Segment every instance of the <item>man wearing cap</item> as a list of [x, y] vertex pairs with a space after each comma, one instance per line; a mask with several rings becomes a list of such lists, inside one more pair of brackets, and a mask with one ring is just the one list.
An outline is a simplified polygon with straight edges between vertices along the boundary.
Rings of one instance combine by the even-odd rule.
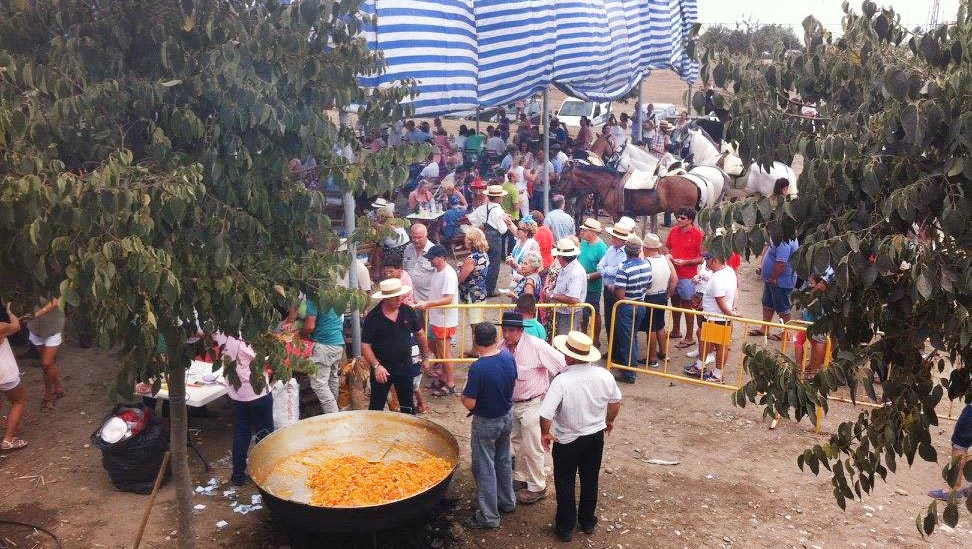
[[[458, 304], [458, 276], [454, 268], [446, 262], [448, 252], [443, 245], [434, 245], [425, 255], [436, 270], [432, 278], [429, 299], [418, 301], [414, 308], [423, 311], [428, 311], [429, 322], [434, 340], [435, 353], [438, 358], [448, 360], [451, 356], [451, 341], [456, 332], [458, 324], [458, 308], [437, 309], [433, 307]], [[432, 391], [433, 396], [444, 396], [456, 394], [452, 364], [443, 361], [440, 387]]]
[[[557, 505], [554, 529], [560, 541], [571, 541], [573, 528], [578, 522], [583, 532], [592, 534], [597, 523], [596, 511], [598, 491], [598, 481], [605, 435], [611, 432], [621, 404], [622, 394], [615, 380], [607, 370], [592, 364], [600, 359], [601, 355], [588, 336], [579, 332], [572, 332], [554, 338], [553, 346], [565, 356], [567, 368], [552, 381], [540, 407], [541, 439], [545, 449], [552, 449]], [[575, 498], [575, 478], [580, 475], [580, 491], [579, 506]]]
[[421, 357], [421, 364], [424, 369], [428, 369], [431, 354], [423, 327], [413, 308], [402, 303], [402, 297], [413, 289], [403, 285], [399, 279], [386, 279], [379, 284], [379, 290], [372, 295], [373, 299], [382, 300], [365, 317], [362, 328], [362, 356], [371, 368], [371, 392], [369, 410], [384, 410], [390, 386], [395, 385], [401, 412], [414, 414], [413, 397], [413, 378], [420, 372], [414, 358]]
[[611, 237], [611, 244], [599, 262], [597, 268], [603, 286], [604, 318], [604, 325], [607, 332], [614, 323], [614, 305], [616, 301], [614, 290], [615, 279], [618, 271], [622, 264], [628, 259], [624, 249], [624, 244], [631, 235], [634, 224], [632, 219], [630, 226], [627, 222], [621, 223], [627, 218], [622, 218], [614, 226], [606, 228], [605, 232]]
[[[561, 270], [559, 274], [550, 299], [554, 302], [574, 306], [585, 301], [587, 290], [587, 274], [583, 267], [577, 259], [580, 253], [580, 249], [572, 238], [564, 238], [558, 241], [557, 246], [552, 253], [560, 263]], [[574, 308], [563, 308], [557, 307], [555, 315], [554, 334], [565, 334], [572, 330], [579, 330], [583, 319], [583, 312]]]
[[[678, 280], [675, 292], [672, 296], [672, 302], [675, 307], [691, 309], [696, 290], [693, 279], [698, 272], [698, 266], [702, 264], [702, 243], [704, 235], [701, 229], [694, 225], [696, 211], [690, 207], [684, 207], [678, 211], [676, 226], [669, 232], [666, 242], [670, 257], [675, 267]], [[693, 315], [685, 315], [685, 327], [684, 338], [674, 345], [678, 348], [684, 348], [694, 346], [694, 328], [695, 320]], [[673, 327], [670, 337], [675, 338], [682, 337], [681, 326], [681, 313], [673, 312]]]
[[578, 260], [584, 268], [587, 274], [587, 291], [585, 302], [593, 306], [593, 319], [589, 318], [590, 312], [585, 309], [585, 321], [584, 326], [586, 331], [589, 322], [594, 321], [594, 338], [595, 346], [599, 346], [600, 342], [601, 320], [600, 307], [601, 295], [603, 287], [598, 265], [606, 253], [608, 248], [604, 241], [599, 237], [602, 227], [600, 222], [592, 218], [587, 218], [580, 227], [580, 252]]
[[513, 394], [513, 418], [512, 439], [513, 451], [517, 458], [514, 464], [514, 483], [517, 488], [516, 496], [519, 503], [532, 504], [546, 496], [546, 479], [543, 472], [544, 454], [540, 436], [540, 405], [552, 378], [560, 373], [566, 366], [563, 356], [545, 341], [524, 332], [524, 318], [519, 312], [503, 312], [501, 325], [504, 344], [516, 362], [517, 376]]
[[514, 386], [518, 372], [512, 356], [503, 346], [497, 344], [497, 330], [492, 324], [484, 322], [473, 326], [473, 343], [478, 359], [469, 367], [467, 380], [460, 400], [473, 416], [470, 438], [473, 474], [477, 485], [477, 512], [464, 523], [470, 528], [497, 528], [500, 524], [500, 512], [513, 512], [516, 503], [512, 479], [511, 436], [513, 420], [511, 414]]
[[[618, 271], [615, 281], [614, 292], [616, 300], [643, 301], [647, 288], [651, 285], [652, 279], [651, 264], [641, 258], [642, 240], [635, 235], [630, 235], [624, 246], [627, 259]], [[638, 359], [638, 351], [636, 335], [643, 322], [646, 311], [645, 307], [627, 303], [618, 306], [614, 327], [614, 340], [612, 362], [630, 367], [635, 367]], [[621, 380], [627, 383], [634, 383], [636, 378], [635, 372], [623, 371]]]
[[489, 185], [483, 193], [489, 201], [475, 209], [467, 216], [471, 224], [480, 228], [484, 231], [489, 247], [488, 253], [489, 261], [486, 283], [487, 294], [491, 297], [497, 296], [496, 287], [500, 267], [503, 263], [505, 236], [508, 232], [507, 215], [500, 204], [501, 199], [509, 193], [498, 185]]
[[[669, 296], [673, 293], [678, 280], [674, 266], [669, 258], [661, 254], [662, 245], [658, 235], [651, 233], [646, 233], [643, 245], [645, 258], [651, 267], [652, 281], [646, 291], [644, 302], [667, 307]], [[644, 361], [650, 367], [657, 367], [659, 360], [666, 360], [665, 350], [667, 345], [667, 334], [665, 330], [665, 309], [648, 308], [645, 315], [641, 329], [647, 333], [647, 348], [648, 356]], [[642, 363], [642, 359], [637, 362]]]

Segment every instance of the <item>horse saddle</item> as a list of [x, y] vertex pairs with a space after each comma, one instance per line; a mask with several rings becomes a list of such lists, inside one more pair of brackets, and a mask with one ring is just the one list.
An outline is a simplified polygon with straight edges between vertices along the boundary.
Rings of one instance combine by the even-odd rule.
[[685, 173], [680, 176], [689, 180], [697, 186], [700, 192], [699, 201], [697, 207], [699, 210], [707, 206], [711, 205], [710, 202], [711, 189], [707, 181], [701, 177], [691, 173]]
[[635, 168], [628, 171], [624, 176], [622, 180], [622, 185], [625, 190], [654, 190], [657, 179], [653, 172], [645, 171]]

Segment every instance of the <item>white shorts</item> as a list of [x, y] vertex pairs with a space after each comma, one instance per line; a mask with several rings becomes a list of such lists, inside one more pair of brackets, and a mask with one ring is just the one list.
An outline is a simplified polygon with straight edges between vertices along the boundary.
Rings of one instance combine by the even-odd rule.
[[29, 331], [29, 339], [31, 344], [38, 347], [56, 347], [62, 345], [62, 333], [57, 333], [49, 337], [44, 338], [37, 336], [33, 333]]
[[19, 376], [17, 378], [11, 381], [4, 383], [0, 383], [0, 392], [4, 392], [12, 390], [16, 388], [20, 384], [21, 380]]

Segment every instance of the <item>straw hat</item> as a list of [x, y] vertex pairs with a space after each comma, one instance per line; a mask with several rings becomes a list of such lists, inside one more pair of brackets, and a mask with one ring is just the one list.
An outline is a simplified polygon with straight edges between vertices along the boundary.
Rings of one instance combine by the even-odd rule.
[[371, 295], [372, 299], [386, 299], [401, 296], [407, 294], [413, 290], [409, 285], [403, 285], [400, 279], [396, 278], [391, 278], [381, 281], [379, 284], [379, 290]]
[[370, 205], [371, 208], [376, 209], [382, 209], [387, 207], [388, 203], [384, 198], [379, 197], [373, 201]]
[[603, 228], [601, 223], [595, 219], [591, 218], [585, 219], [580, 228], [590, 230], [596, 233], [600, 233]]
[[622, 216], [615, 224], [615, 226], [625, 227], [630, 231], [634, 230], [636, 226], [636, 223], [634, 219], [628, 216]]
[[650, 232], [645, 234], [643, 243], [643, 247], [647, 249], [654, 249], [661, 248], [662, 244], [659, 237], [655, 234]]
[[552, 256], [567, 257], [574, 257], [579, 255], [580, 251], [578, 247], [572, 239], [568, 238], [562, 238], [557, 243], [556, 247], [552, 252]]
[[619, 223], [611, 227], [607, 227], [605, 230], [608, 234], [614, 237], [622, 240], [626, 240], [632, 236], [632, 230], [628, 227]]
[[600, 351], [594, 346], [590, 337], [582, 332], [572, 331], [565, 335], [555, 336], [553, 340], [553, 347], [563, 354], [584, 362], [593, 362], [598, 360], [602, 357]]
[[507, 195], [509, 193], [500, 185], [489, 185], [485, 191], [483, 191], [483, 194], [489, 197], [502, 197]]

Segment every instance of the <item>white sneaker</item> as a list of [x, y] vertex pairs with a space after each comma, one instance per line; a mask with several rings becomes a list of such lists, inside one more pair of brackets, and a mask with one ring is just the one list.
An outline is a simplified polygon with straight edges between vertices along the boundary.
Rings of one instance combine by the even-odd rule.
[[[709, 353], [706, 357], [705, 364], [711, 364], [715, 362], [715, 351]], [[700, 355], [697, 349], [687, 352], [686, 356], [689, 358], [696, 358]]]
[[686, 353], [686, 357], [691, 358], [695, 358], [699, 356], [699, 352], [697, 348], [694, 349]]

